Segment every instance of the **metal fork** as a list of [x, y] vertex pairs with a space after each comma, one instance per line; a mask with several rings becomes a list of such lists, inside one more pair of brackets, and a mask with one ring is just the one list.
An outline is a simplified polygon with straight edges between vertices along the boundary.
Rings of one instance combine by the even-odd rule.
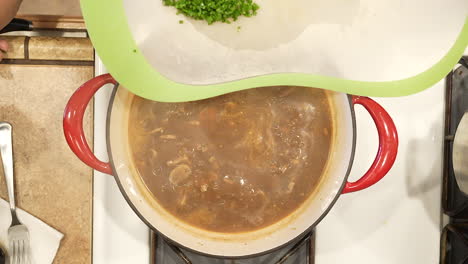
[[9, 252], [9, 264], [30, 264], [30, 247], [29, 232], [26, 226], [21, 223], [18, 218], [16, 212], [14, 185], [13, 159], [12, 144], [12, 126], [8, 123], [4, 122], [0, 122], [0, 152], [3, 165], [5, 179], [8, 193], [12, 222], [8, 230]]

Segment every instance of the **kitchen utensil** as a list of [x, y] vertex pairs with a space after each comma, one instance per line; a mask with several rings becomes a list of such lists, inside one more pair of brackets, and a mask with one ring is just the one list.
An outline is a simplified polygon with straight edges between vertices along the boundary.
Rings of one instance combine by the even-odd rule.
[[[382, 1], [362, 0], [295, 0], [285, 1], [256, 0], [260, 6], [257, 16], [247, 18], [243, 17], [230, 24], [215, 23], [209, 26], [203, 21], [195, 21], [180, 15], [171, 7], [163, 6], [162, 1], [144, 0], [103, 1], [83, 0], [81, 4], [88, 31], [94, 46], [110, 73], [125, 87], [139, 96], [158, 101], [188, 101], [207, 98], [239, 90], [265, 86], [292, 85], [322, 88], [356, 95], [377, 96], [401, 96], [416, 93], [431, 86], [446, 76], [460, 58], [468, 43], [468, 2], [464, 0], [452, 0], [449, 5], [445, 0]], [[441, 29], [434, 31], [434, 25]], [[442, 41], [429, 41], [436, 38]]]
[[455, 136], [453, 146], [453, 166], [454, 172], [458, 186], [464, 193], [468, 195], [468, 111], [463, 116], [458, 126]]
[[[18, 208], [16, 211], [19, 218], [24, 225], [26, 225], [30, 234], [30, 248], [31, 256], [36, 264], [45, 263], [53, 263], [56, 254], [59, 249], [62, 238], [63, 239], [64, 235], [44, 222], [40, 219]], [[0, 245], [8, 245], [8, 232], [5, 231], [10, 224], [10, 218], [5, 216], [7, 216], [10, 211], [8, 202], [4, 200], [0, 199], [0, 215], [5, 217], [0, 217]]]
[[[235, 257], [255, 255], [274, 249], [292, 241], [309, 231], [325, 216], [341, 193], [360, 191], [376, 183], [383, 178], [393, 165], [397, 154], [398, 142], [396, 129], [391, 118], [382, 107], [369, 98], [348, 95], [340, 93], [331, 93], [330, 98], [335, 120], [335, 139], [329, 159], [331, 163], [317, 192], [305, 202], [299, 209], [277, 223], [262, 229], [246, 233], [227, 234], [210, 232], [195, 228], [170, 215], [154, 200], [146, 197], [152, 197], [145, 188], [140, 188], [141, 184], [135, 174], [133, 165], [128, 152], [128, 116], [131, 101], [135, 95], [118, 85], [110, 75], [106, 74], [94, 78], [79, 88], [70, 99], [65, 110], [63, 124], [65, 137], [72, 150], [82, 161], [97, 170], [105, 173], [114, 175], [121, 191], [129, 204], [143, 221], [150, 227], [178, 244], [204, 254], [215, 255], [223, 254], [223, 257]], [[110, 163], [101, 161], [96, 158], [87, 144], [82, 128], [82, 119], [87, 105], [97, 90], [107, 83], [116, 85], [109, 107], [107, 126], [107, 140]], [[355, 146], [355, 120], [353, 106], [358, 103], [368, 110], [377, 126], [380, 144], [377, 156], [371, 167], [362, 178], [355, 182], [346, 182], [353, 161]]]
[[16, 31], [32, 31], [33, 29], [33, 27], [32, 22], [27, 20], [23, 19], [14, 18], [9, 24], [2, 29], [0, 29], [0, 34]]
[[6, 186], [7, 184], [8, 195], [12, 220], [11, 226], [8, 230], [8, 235], [10, 258], [10, 264], [26, 264], [30, 263], [30, 251], [29, 232], [26, 226], [21, 223], [18, 218], [16, 212], [14, 182], [14, 176], [12, 144], [12, 126], [8, 123], [4, 122], [0, 122], [0, 151], [3, 164]]

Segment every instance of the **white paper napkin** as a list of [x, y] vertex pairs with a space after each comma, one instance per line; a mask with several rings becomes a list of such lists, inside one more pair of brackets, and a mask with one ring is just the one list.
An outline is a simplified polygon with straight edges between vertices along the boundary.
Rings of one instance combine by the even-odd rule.
[[[35, 217], [17, 208], [18, 217], [22, 223], [26, 225], [29, 229], [32, 258], [32, 263], [37, 264], [52, 264], [60, 244], [61, 239], [63, 238], [63, 234], [54, 229]], [[7, 231], [11, 223], [11, 216], [8, 203], [0, 198], [0, 242], [8, 251]]]

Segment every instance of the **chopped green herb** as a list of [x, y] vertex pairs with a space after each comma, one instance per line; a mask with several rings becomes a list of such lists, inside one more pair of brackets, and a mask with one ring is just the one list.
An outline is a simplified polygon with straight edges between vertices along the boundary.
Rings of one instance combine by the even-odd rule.
[[241, 28], [241, 26], [238, 26], [237, 28], [237, 32], [240, 32]]
[[183, 20], [179, 20], [179, 24], [183, 24], [185, 22]]
[[212, 24], [216, 22], [230, 23], [237, 20], [241, 16], [251, 17], [256, 15], [259, 7], [253, 0], [162, 0], [165, 6], [174, 6], [177, 10], [177, 14], [183, 14], [188, 17], [198, 20], [205, 20], [208, 24]]

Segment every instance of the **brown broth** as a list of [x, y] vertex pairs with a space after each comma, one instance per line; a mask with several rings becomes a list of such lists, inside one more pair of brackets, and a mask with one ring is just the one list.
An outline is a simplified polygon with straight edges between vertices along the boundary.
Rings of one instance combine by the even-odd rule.
[[159, 204], [177, 218], [193, 226], [211, 231], [228, 233], [252, 231], [271, 225], [287, 216], [299, 207], [313, 193], [319, 182], [327, 163], [334, 128], [327, 94], [323, 90], [298, 87], [267, 87], [247, 90], [200, 101], [181, 103], [161, 103], [135, 97], [131, 105], [129, 125], [129, 139], [133, 161], [142, 180]]

